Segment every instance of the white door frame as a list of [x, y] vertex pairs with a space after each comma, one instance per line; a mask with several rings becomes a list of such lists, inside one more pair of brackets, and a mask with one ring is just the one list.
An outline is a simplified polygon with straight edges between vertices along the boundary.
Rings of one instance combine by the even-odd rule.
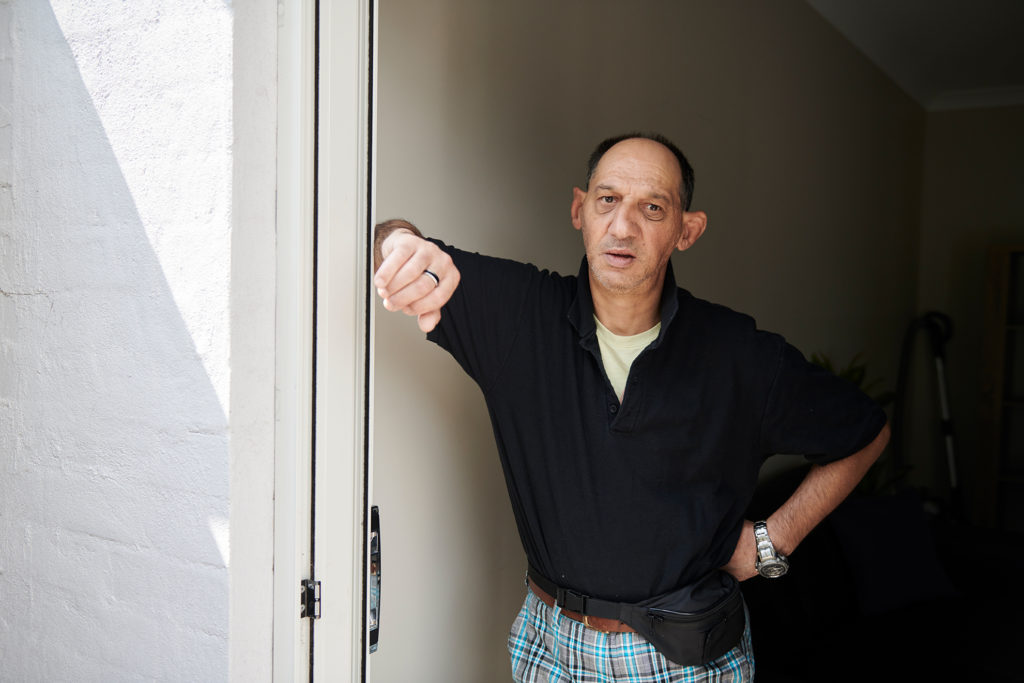
[[273, 677], [275, 681], [307, 681], [309, 674], [309, 627], [300, 616], [299, 583], [309, 577], [312, 407], [313, 196], [315, 70], [313, 66], [315, 38], [315, 3], [311, 0], [284, 0], [278, 4], [277, 218], [277, 241], [275, 411]]
[[314, 541], [316, 576], [323, 582], [322, 617], [314, 622], [314, 681], [363, 681], [365, 658], [364, 605], [368, 507], [370, 390], [369, 359], [372, 326], [368, 284], [370, 255], [368, 241], [372, 215], [372, 75], [374, 0], [321, 0], [319, 53], [318, 216], [316, 415]]
[[[374, 49], [374, 0], [283, 0], [279, 3], [278, 68], [277, 421], [275, 451], [274, 681], [309, 681], [312, 638], [312, 680], [365, 680], [364, 603], [368, 468], [369, 398], [368, 358], [372, 311], [367, 292], [369, 252], [367, 238], [372, 212], [370, 127], [373, 120], [370, 69]], [[312, 578], [321, 582], [320, 618], [311, 621], [300, 616], [299, 582]]]

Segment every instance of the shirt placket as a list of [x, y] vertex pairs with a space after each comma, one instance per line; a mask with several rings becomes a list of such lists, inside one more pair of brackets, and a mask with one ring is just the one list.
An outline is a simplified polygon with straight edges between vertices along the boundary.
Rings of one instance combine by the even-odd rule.
[[[613, 430], [619, 432], [631, 432], [635, 427], [642, 403], [642, 395], [644, 383], [642, 379], [646, 365], [645, 358], [648, 354], [648, 349], [644, 349], [631, 364], [627, 378], [622, 402], [618, 404], [618, 408], [611, 425]], [[614, 390], [610, 395], [615, 398]]]

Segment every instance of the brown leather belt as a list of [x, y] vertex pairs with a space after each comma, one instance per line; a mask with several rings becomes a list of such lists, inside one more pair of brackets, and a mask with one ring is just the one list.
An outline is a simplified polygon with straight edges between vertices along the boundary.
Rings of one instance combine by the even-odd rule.
[[[588, 627], [602, 632], [609, 633], [636, 632], [633, 628], [621, 621], [613, 619], [585, 615], [563, 608], [560, 613]], [[555, 608], [555, 598], [540, 588], [531, 578], [527, 580], [530, 588], [548, 607]]]

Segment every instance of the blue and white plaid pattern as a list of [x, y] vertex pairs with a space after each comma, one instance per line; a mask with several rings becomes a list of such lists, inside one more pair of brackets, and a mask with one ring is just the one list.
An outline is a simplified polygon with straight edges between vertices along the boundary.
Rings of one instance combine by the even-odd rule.
[[683, 667], [666, 659], [645, 638], [635, 633], [605, 633], [585, 627], [582, 623], [564, 616], [559, 608], [550, 608], [530, 590], [512, 627], [508, 643], [514, 680], [519, 683], [749, 683], [754, 678], [754, 659], [750, 636], [749, 621], [739, 644], [729, 652], [704, 666]]

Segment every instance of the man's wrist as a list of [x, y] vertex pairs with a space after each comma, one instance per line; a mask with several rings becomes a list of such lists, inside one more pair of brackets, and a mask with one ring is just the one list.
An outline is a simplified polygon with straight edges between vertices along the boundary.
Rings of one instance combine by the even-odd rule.
[[787, 520], [783, 515], [773, 514], [764, 520], [775, 548], [780, 553], [788, 557], [795, 548], [795, 544], [792, 543], [792, 528], [786, 524]]
[[766, 521], [759, 521], [754, 523], [755, 551], [756, 555], [754, 567], [758, 574], [767, 578], [774, 578], [782, 576], [788, 571], [789, 565], [787, 556], [779, 551], [775, 545], [769, 533]]

